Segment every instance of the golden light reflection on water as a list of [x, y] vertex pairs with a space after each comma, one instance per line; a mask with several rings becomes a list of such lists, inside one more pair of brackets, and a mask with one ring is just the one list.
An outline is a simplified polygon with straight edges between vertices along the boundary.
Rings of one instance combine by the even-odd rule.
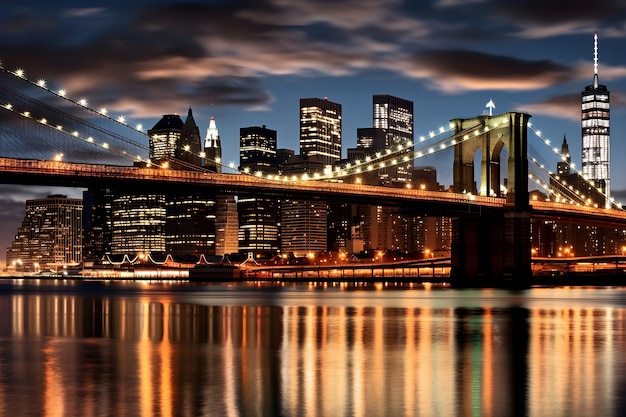
[[257, 293], [249, 305], [201, 305], [168, 295], [98, 296], [20, 293], [0, 297], [0, 360], [0, 414], [73, 415], [220, 415], [351, 416], [404, 415], [448, 416], [499, 415], [565, 416], [586, 415], [617, 416], [625, 401], [618, 390], [626, 380], [623, 375], [626, 368], [625, 309], [620, 307], [553, 307], [483, 306], [433, 305], [420, 292], [409, 308], [407, 298], [397, 301], [404, 307], [389, 307], [394, 298], [383, 303], [346, 295], [342, 306], [336, 297], [331, 305], [266, 304], [259, 303]]

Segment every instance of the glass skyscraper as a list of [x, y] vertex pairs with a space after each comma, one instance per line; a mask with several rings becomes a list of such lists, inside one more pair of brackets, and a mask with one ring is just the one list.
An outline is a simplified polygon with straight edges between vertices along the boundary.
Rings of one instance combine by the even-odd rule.
[[[256, 257], [278, 253], [280, 249], [280, 205], [278, 200], [274, 198], [269, 198], [252, 194], [240, 195], [237, 204], [239, 223], [239, 251], [246, 253], [253, 253]], [[277, 147], [277, 132], [264, 126], [257, 126], [240, 128], [240, 170], [249, 169], [251, 173], [260, 170], [264, 172], [276, 172], [278, 168], [278, 161], [276, 153]]]
[[603, 191], [606, 196], [606, 207], [610, 206], [610, 95], [606, 85], [599, 85], [598, 72], [598, 37], [597, 32], [594, 36], [594, 68], [593, 83], [585, 87], [581, 95], [582, 113], [582, 173], [584, 177], [592, 181], [597, 188]]
[[[388, 95], [373, 95], [373, 127], [376, 128], [384, 129], [386, 135], [385, 148], [397, 151], [399, 146], [406, 146], [406, 143], [413, 142], [414, 126], [413, 103], [412, 101]], [[400, 158], [403, 162], [386, 170], [386, 174], [387, 178], [381, 178], [382, 182], [394, 186], [405, 186], [410, 184], [413, 170], [413, 147], [411, 146], [399, 154]], [[404, 156], [408, 156], [408, 160], [404, 161]], [[380, 151], [385, 149], [374, 149]]]
[[341, 104], [332, 102], [327, 99], [311, 98], [300, 99], [300, 154], [303, 156], [319, 156], [325, 166], [331, 166], [337, 161], [341, 160], [342, 132], [342, 109]]

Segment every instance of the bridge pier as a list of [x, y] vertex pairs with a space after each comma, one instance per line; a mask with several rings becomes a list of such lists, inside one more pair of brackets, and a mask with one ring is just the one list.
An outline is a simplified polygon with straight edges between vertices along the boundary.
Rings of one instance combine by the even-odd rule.
[[523, 286], [527, 280], [531, 278], [531, 248], [530, 211], [507, 210], [490, 216], [460, 217], [452, 220], [452, 231], [451, 253], [452, 257], [451, 278], [460, 285], [472, 285]]

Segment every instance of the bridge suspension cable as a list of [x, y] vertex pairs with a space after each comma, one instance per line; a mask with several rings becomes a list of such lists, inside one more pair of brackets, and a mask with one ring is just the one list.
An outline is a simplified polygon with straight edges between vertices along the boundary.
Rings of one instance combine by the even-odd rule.
[[[558, 148], [551, 145], [551, 141], [543, 136], [542, 132], [529, 122], [528, 127], [543, 144], [547, 147], [562, 161], [565, 161], [571, 156], [562, 154]], [[568, 167], [572, 170], [600, 195], [607, 199], [607, 195], [599, 188], [585, 175], [577, 169], [574, 163], [570, 163]], [[580, 194], [580, 190], [575, 190], [571, 184], [568, 184], [557, 175], [549, 172], [549, 175], [555, 183], [561, 184], [561, 187], [571, 190]], [[616, 202], [612, 196], [610, 199], [611, 205], [621, 209], [623, 204]], [[591, 200], [588, 196], [583, 196], [583, 204], [588, 205], [592, 205]]]
[[[7, 74], [17, 80], [42, 90], [47, 94], [63, 99], [71, 105], [88, 111], [98, 119], [119, 125], [134, 132], [142, 141], [134, 140], [97, 124], [88, 122], [85, 118], [80, 118], [21, 93], [0, 83], [0, 89], [7, 102], [0, 104], [5, 110], [9, 110], [23, 119], [20, 123], [23, 127], [19, 132], [13, 131], [6, 137], [13, 137], [24, 136], [19, 134], [26, 131], [28, 135], [33, 135], [36, 129], [31, 126], [27, 127], [28, 120], [38, 122], [39, 127], [47, 127], [55, 132], [53, 135], [63, 133], [115, 156], [135, 162], [142, 161], [150, 165], [148, 158], [149, 148], [145, 143], [148, 139], [147, 135], [140, 123], [134, 128], [126, 123], [125, 119], [122, 115], [116, 119], [109, 116], [105, 108], [94, 110], [87, 105], [86, 98], [77, 101], [69, 98], [63, 89], [56, 91], [48, 88], [44, 80], [33, 81], [26, 78], [23, 70], [9, 71], [0, 65], [3, 74]], [[208, 171], [204, 168], [175, 158], [169, 158], [168, 163], [173, 163], [185, 169]], [[31, 156], [37, 159], [49, 159], [51, 155], [41, 155], [41, 152], [28, 152]], [[70, 143], [65, 143], [74, 151], [86, 153], [84, 146], [74, 146]], [[98, 160], [104, 163], [112, 163], [111, 158], [106, 158]], [[69, 120], [74, 128], [68, 129], [63, 127]], [[208, 161], [226, 167], [219, 161], [213, 161], [209, 159]], [[64, 123], [53, 123], [51, 120], [56, 118]], [[202, 152], [196, 156], [208, 160]], [[18, 142], [23, 143], [25, 138], [22, 137]], [[28, 108], [18, 110], [17, 106]], [[55, 152], [55, 158], [62, 152]], [[88, 161], [93, 161], [92, 154]], [[49, 131], [46, 136], [50, 135]]]

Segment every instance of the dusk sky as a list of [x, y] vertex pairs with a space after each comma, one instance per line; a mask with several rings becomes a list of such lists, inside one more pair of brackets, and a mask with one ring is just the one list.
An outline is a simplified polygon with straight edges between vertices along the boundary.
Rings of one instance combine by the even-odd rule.
[[[190, 105], [203, 136], [213, 115], [221, 134], [224, 161], [238, 163], [239, 127], [265, 125], [278, 131], [278, 147], [298, 150], [300, 97], [327, 97], [343, 106], [343, 148], [355, 147], [357, 127], [372, 127], [372, 94], [389, 94], [414, 101], [416, 137], [446, 124], [452, 118], [472, 118], [485, 111], [485, 104], [493, 98], [496, 113], [520, 111], [532, 114], [531, 122], [558, 146], [566, 134], [573, 161], [580, 167], [581, 150], [580, 93], [593, 78], [593, 34], [599, 33], [599, 79], [611, 92], [611, 185], [615, 199], [626, 203], [626, 164], [618, 163], [626, 153], [626, 3], [618, 0], [442, 0], [424, 1], [380, 0], [279, 0], [182, 2], [149, 0], [93, 2], [4, 0], [0, 17], [0, 61], [7, 70], [23, 69], [29, 79], [45, 79], [48, 84], [64, 88], [74, 99], [87, 98], [92, 108], [107, 107], [110, 111], [151, 128], [163, 114], [176, 113], [185, 115]], [[5, 185], [0, 196], [0, 259], [23, 216], [25, 198], [45, 196], [50, 190]], [[441, 169], [439, 181], [448, 186], [451, 167]]]

